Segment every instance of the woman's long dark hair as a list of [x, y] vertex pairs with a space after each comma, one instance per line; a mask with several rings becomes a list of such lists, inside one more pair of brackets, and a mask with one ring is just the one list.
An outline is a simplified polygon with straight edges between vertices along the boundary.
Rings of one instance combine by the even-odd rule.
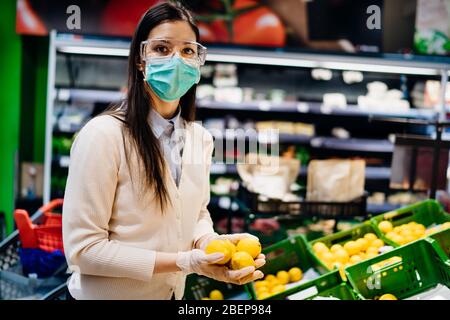
[[[134, 146], [138, 153], [140, 162], [143, 166], [145, 175], [144, 179], [141, 181], [145, 183], [145, 190], [153, 190], [162, 210], [170, 200], [164, 178], [165, 174], [165, 166], [163, 154], [160, 148], [159, 142], [152, 132], [148, 119], [151, 103], [151, 99], [145, 87], [146, 85], [143, 74], [139, 67], [142, 63], [140, 53], [140, 48], [141, 42], [147, 40], [149, 34], [151, 30], [162, 23], [174, 21], [184, 21], [188, 23], [196, 35], [196, 40], [199, 41], [199, 31], [190, 13], [180, 4], [165, 2], [157, 5], [151, 8], [144, 14], [139, 22], [132, 39], [128, 63], [128, 88], [125, 111], [123, 111], [125, 120], [124, 125], [124, 136], [130, 137]], [[196, 84], [180, 99], [181, 113], [181, 117], [187, 121], [195, 121], [195, 106]], [[128, 159], [130, 151], [128, 142], [124, 145], [127, 149], [126, 154]]]

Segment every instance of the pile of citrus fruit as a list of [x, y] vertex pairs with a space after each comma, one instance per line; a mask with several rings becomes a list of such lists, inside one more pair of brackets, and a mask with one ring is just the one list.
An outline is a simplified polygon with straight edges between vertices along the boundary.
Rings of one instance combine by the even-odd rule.
[[386, 293], [388, 294], [384, 294], [377, 299], [379, 300], [398, 300], [397, 297], [392, 294]]
[[286, 290], [286, 284], [295, 282], [300, 281], [303, 277], [303, 273], [301, 269], [297, 267], [293, 267], [287, 271], [284, 270], [278, 271], [276, 275], [270, 274], [266, 275], [264, 280], [255, 281], [253, 284], [256, 292], [257, 299], [262, 300]]
[[322, 242], [315, 242], [313, 245], [314, 252], [317, 256], [330, 270], [335, 269], [340, 269], [360, 262], [367, 259], [373, 258], [379, 254], [379, 249], [384, 246], [384, 242], [373, 233], [367, 233], [362, 237], [355, 240], [348, 241], [342, 245], [340, 244], [333, 244], [330, 248]]
[[218, 239], [210, 241], [205, 249], [206, 254], [210, 254], [219, 252], [224, 254], [224, 258], [216, 264], [225, 265], [234, 270], [241, 269], [250, 266], [256, 267], [255, 260], [257, 256], [261, 253], [261, 246], [260, 242], [256, 239], [248, 237], [250, 238], [245, 238], [238, 241], [237, 245], [234, 245], [231, 241], [227, 240]]
[[441, 225], [428, 229], [422, 224], [413, 221], [394, 227], [390, 221], [384, 220], [379, 223], [378, 227], [385, 235], [388, 239], [398, 244], [403, 245], [419, 239], [438, 231], [443, 230], [450, 227], [450, 222], [446, 222]]
[[221, 291], [216, 289], [211, 291], [208, 297], [205, 297], [201, 299], [203, 300], [224, 300], [224, 297]]

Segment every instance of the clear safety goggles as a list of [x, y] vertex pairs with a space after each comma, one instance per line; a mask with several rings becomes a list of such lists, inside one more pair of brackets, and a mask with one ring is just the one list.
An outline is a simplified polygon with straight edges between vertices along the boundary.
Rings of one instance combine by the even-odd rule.
[[156, 39], [151, 39], [141, 42], [141, 57], [143, 61], [150, 62], [164, 58], [169, 58], [177, 54], [187, 62], [199, 66], [203, 65], [205, 63], [207, 48], [197, 42], [158, 38]]

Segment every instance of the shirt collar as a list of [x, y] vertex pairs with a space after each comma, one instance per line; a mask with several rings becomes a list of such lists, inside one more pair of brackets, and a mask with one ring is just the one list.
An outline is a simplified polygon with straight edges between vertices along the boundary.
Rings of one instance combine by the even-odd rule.
[[151, 125], [153, 132], [157, 138], [160, 138], [164, 131], [168, 129], [171, 125], [170, 121], [174, 123], [174, 129], [180, 129], [181, 127], [181, 115], [180, 117], [181, 112], [181, 108], [179, 106], [174, 116], [170, 119], [166, 119], [160, 115], [157, 111], [152, 108], [150, 108], [150, 119]]

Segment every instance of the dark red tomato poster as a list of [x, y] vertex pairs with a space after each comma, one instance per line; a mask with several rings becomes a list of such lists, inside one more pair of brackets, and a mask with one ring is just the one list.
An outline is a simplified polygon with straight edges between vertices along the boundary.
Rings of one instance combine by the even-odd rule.
[[[208, 44], [269, 47], [274, 48], [302, 48], [318, 50], [357, 52], [364, 48], [369, 48], [371, 52], [379, 52], [382, 48], [381, 30], [373, 30], [367, 31], [366, 22], [368, 18], [367, 9], [369, 5], [376, 5], [382, 15], [384, 0], [341, 0], [337, 1], [321, 0], [306, 1], [290, 0], [182, 0], [181, 3], [192, 12], [200, 30], [201, 42]], [[17, 32], [21, 34], [38, 35], [46, 35], [51, 30], [82, 35], [131, 37], [142, 15], [151, 7], [164, 0], [17, 0]], [[73, 24], [75, 18], [78, 23]]]

